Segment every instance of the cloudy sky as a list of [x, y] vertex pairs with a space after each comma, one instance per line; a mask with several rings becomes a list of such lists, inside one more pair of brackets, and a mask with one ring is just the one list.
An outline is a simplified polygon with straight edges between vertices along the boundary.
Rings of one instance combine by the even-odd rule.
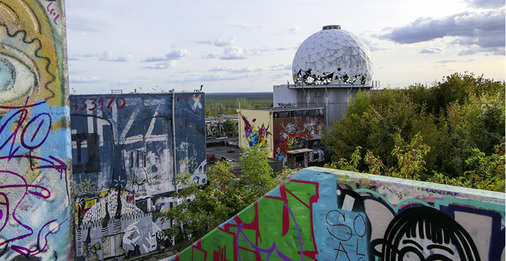
[[246, 1], [224, 0], [188, 0], [184, 1], [162, 0], [129, 1], [121, 0], [66, 0], [67, 39], [70, 88], [77, 93], [108, 93], [112, 90], [151, 92], [174, 90], [179, 91], [192, 91], [204, 84], [204, 92], [272, 92], [272, 86], [292, 82], [291, 67], [296, 50], [303, 41], [326, 25], [336, 24], [361, 38], [370, 48], [373, 65], [373, 80], [379, 81], [382, 88], [404, 87], [417, 83], [430, 85], [455, 72], [468, 72], [501, 81], [505, 80], [505, 0], [389, 0], [375, 1], [357, 0], [353, 1], [335, 0], [264, 0]]

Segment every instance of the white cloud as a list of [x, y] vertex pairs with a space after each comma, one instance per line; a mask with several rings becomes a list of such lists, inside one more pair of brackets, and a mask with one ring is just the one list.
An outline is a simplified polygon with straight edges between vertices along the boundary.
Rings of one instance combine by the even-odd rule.
[[213, 45], [219, 47], [231, 46], [235, 44], [236, 40], [236, 38], [235, 36], [227, 40], [222, 39], [224, 38], [213, 39], [215, 40], [198, 41], [197, 43], [202, 44], [208, 44]]
[[206, 55], [204, 55], [203, 54], [202, 59], [215, 59], [220, 57], [220, 55], [216, 53], [210, 53]]
[[111, 83], [112, 85], [117, 86], [125, 86], [132, 85], [139, 86], [148, 84], [149, 85], [152, 81], [151, 79], [141, 78], [138, 78], [134, 79], [129, 79], [121, 80]]
[[247, 50], [237, 46], [229, 46], [225, 48], [224, 48], [223, 52], [221, 55], [216, 53], [210, 53], [201, 57], [204, 59], [211, 59], [232, 60], [239, 60], [246, 59], [248, 55], [249, 56], [256, 55], [261, 55], [263, 51], [264, 52], [271, 51], [274, 49], [255, 49]]
[[407, 44], [428, 41], [446, 37], [455, 37], [459, 40], [454, 41], [463, 47], [469, 47], [476, 46], [480, 47], [482, 52], [491, 52], [495, 54], [504, 54], [505, 36], [505, 14], [504, 9], [499, 11], [471, 12], [464, 12], [442, 18], [434, 18], [426, 17], [420, 18], [406, 26], [395, 28], [382, 37], [398, 43]]
[[71, 76], [70, 78], [70, 82], [73, 83], [97, 83], [101, 81], [102, 80], [98, 77], [94, 76]]
[[250, 31], [256, 30], [262, 28], [262, 26], [260, 25], [242, 24], [225, 23], [221, 23], [225, 26], [234, 27], [241, 29], [241, 30]]
[[143, 62], [153, 62], [170, 61], [182, 59], [182, 58], [191, 56], [191, 53], [186, 49], [177, 49], [179, 50], [174, 50], [170, 52], [163, 56], [154, 57], [150, 57], [143, 60]]
[[301, 31], [300, 27], [296, 26], [294, 26], [288, 29], [288, 32], [293, 33], [297, 33]]
[[214, 72], [226, 72], [234, 74], [248, 73], [255, 72], [264, 71], [260, 68], [253, 69], [248, 67], [240, 68], [236, 69], [231, 67], [226, 68], [222, 67], [215, 67], [210, 69], [207, 71]]
[[451, 59], [447, 60], [440, 60], [433, 62], [436, 63], [442, 64], [449, 63], [456, 63], [473, 62], [474, 60], [475, 59], [460, 60], [454, 59]]
[[500, 8], [505, 6], [505, 1], [503, 0], [469, 0], [469, 5], [476, 8]]
[[115, 57], [114, 53], [110, 50], [106, 50], [100, 59], [101, 61], [120, 62], [129, 62], [133, 61], [133, 55], [128, 55], [120, 57]]
[[441, 53], [442, 52], [441, 48], [431, 47], [427, 48], [425, 48], [420, 51], [420, 53], [437, 54]]
[[154, 65], [142, 66], [142, 68], [149, 69], [159, 70], [168, 69], [174, 67], [177, 63], [177, 61], [169, 61], [169, 62], [153, 64]]
[[246, 54], [244, 50], [244, 49], [241, 48], [236, 46], [229, 46], [231, 47], [226, 47], [223, 52], [223, 54], [220, 58], [220, 59], [227, 60], [231, 60], [244, 59], [246, 58]]

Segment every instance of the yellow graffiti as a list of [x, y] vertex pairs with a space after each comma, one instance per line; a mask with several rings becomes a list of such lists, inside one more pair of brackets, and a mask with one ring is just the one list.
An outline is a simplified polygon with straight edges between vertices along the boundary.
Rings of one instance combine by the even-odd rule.
[[[32, 104], [36, 101], [45, 100], [50, 106], [63, 106], [66, 102], [65, 95], [63, 65], [63, 53], [58, 52], [64, 43], [62, 39], [55, 38], [59, 33], [55, 33], [59, 28], [49, 18], [46, 10], [42, 3], [35, 1], [11, 0], [0, 2], [0, 60], [8, 66], [18, 76], [12, 79], [12, 88], [3, 91], [0, 95], [0, 102], [5, 106], [17, 106], [25, 104]], [[53, 9], [57, 9], [57, 12], [61, 13], [61, 6], [54, 4]]]
[[74, 190], [76, 194], [80, 194], [90, 192], [95, 191], [97, 187], [97, 182], [90, 179], [86, 179], [86, 180], [79, 183], [74, 184]]

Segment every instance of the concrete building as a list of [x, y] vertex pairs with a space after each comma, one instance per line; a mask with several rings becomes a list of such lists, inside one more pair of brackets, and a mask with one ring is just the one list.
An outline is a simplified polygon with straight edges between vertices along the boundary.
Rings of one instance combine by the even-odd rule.
[[204, 92], [193, 93], [82, 95], [70, 95], [72, 152], [72, 158], [75, 205], [75, 231], [76, 257], [80, 260], [100, 260], [140, 256], [154, 253], [159, 250], [172, 246], [173, 241], [164, 235], [163, 230], [170, 228], [170, 222], [155, 214], [176, 204], [176, 200], [170, 196], [179, 188], [175, 182], [174, 177], [183, 173], [189, 173], [195, 183], [206, 184], [206, 169]]
[[239, 119], [238, 123], [239, 143], [239, 147], [248, 147], [258, 145], [269, 148], [272, 157], [292, 167], [306, 167], [310, 164], [315, 164], [324, 161], [324, 156], [323, 149], [320, 143], [323, 134], [324, 126], [324, 117], [325, 113], [323, 107], [301, 108], [292, 107], [290, 108], [273, 108], [251, 109], [238, 109]]
[[292, 66], [293, 83], [278, 85], [273, 86], [273, 107], [283, 107], [287, 106], [298, 107], [323, 107], [325, 111], [325, 124], [330, 127], [334, 121], [338, 121], [345, 112], [350, 98], [354, 97], [359, 90], [367, 91], [374, 87], [379, 86], [377, 82], [372, 81], [372, 67], [368, 48], [363, 41], [351, 33], [343, 29], [338, 25], [324, 26], [322, 30], [312, 35], [301, 44], [295, 55]]

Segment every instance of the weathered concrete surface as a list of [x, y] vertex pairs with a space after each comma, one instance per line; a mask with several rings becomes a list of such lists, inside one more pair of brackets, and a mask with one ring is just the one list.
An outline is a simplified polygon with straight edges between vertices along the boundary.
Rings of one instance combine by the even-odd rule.
[[404, 260], [410, 258], [449, 258], [441, 260], [504, 260], [505, 234], [504, 226], [505, 194], [394, 178], [313, 167], [302, 170], [287, 181], [177, 255], [173, 260]]
[[195, 183], [206, 184], [205, 167], [206, 169], [204, 93], [161, 93], [154, 94], [73, 95], [70, 98], [72, 142], [72, 155], [75, 204], [75, 227], [76, 257], [80, 260], [131, 259], [144, 258], [170, 248], [174, 242], [162, 232], [170, 227], [170, 222], [163, 217], [157, 216], [159, 212], [174, 205], [177, 200], [171, 196], [177, 189], [174, 176], [184, 173], [190, 173]]
[[10, 0], [0, 2], [0, 260], [72, 260], [71, 204], [70, 139], [68, 95], [66, 59], [66, 42], [63, 0], [50, 1], [36, 0]]

